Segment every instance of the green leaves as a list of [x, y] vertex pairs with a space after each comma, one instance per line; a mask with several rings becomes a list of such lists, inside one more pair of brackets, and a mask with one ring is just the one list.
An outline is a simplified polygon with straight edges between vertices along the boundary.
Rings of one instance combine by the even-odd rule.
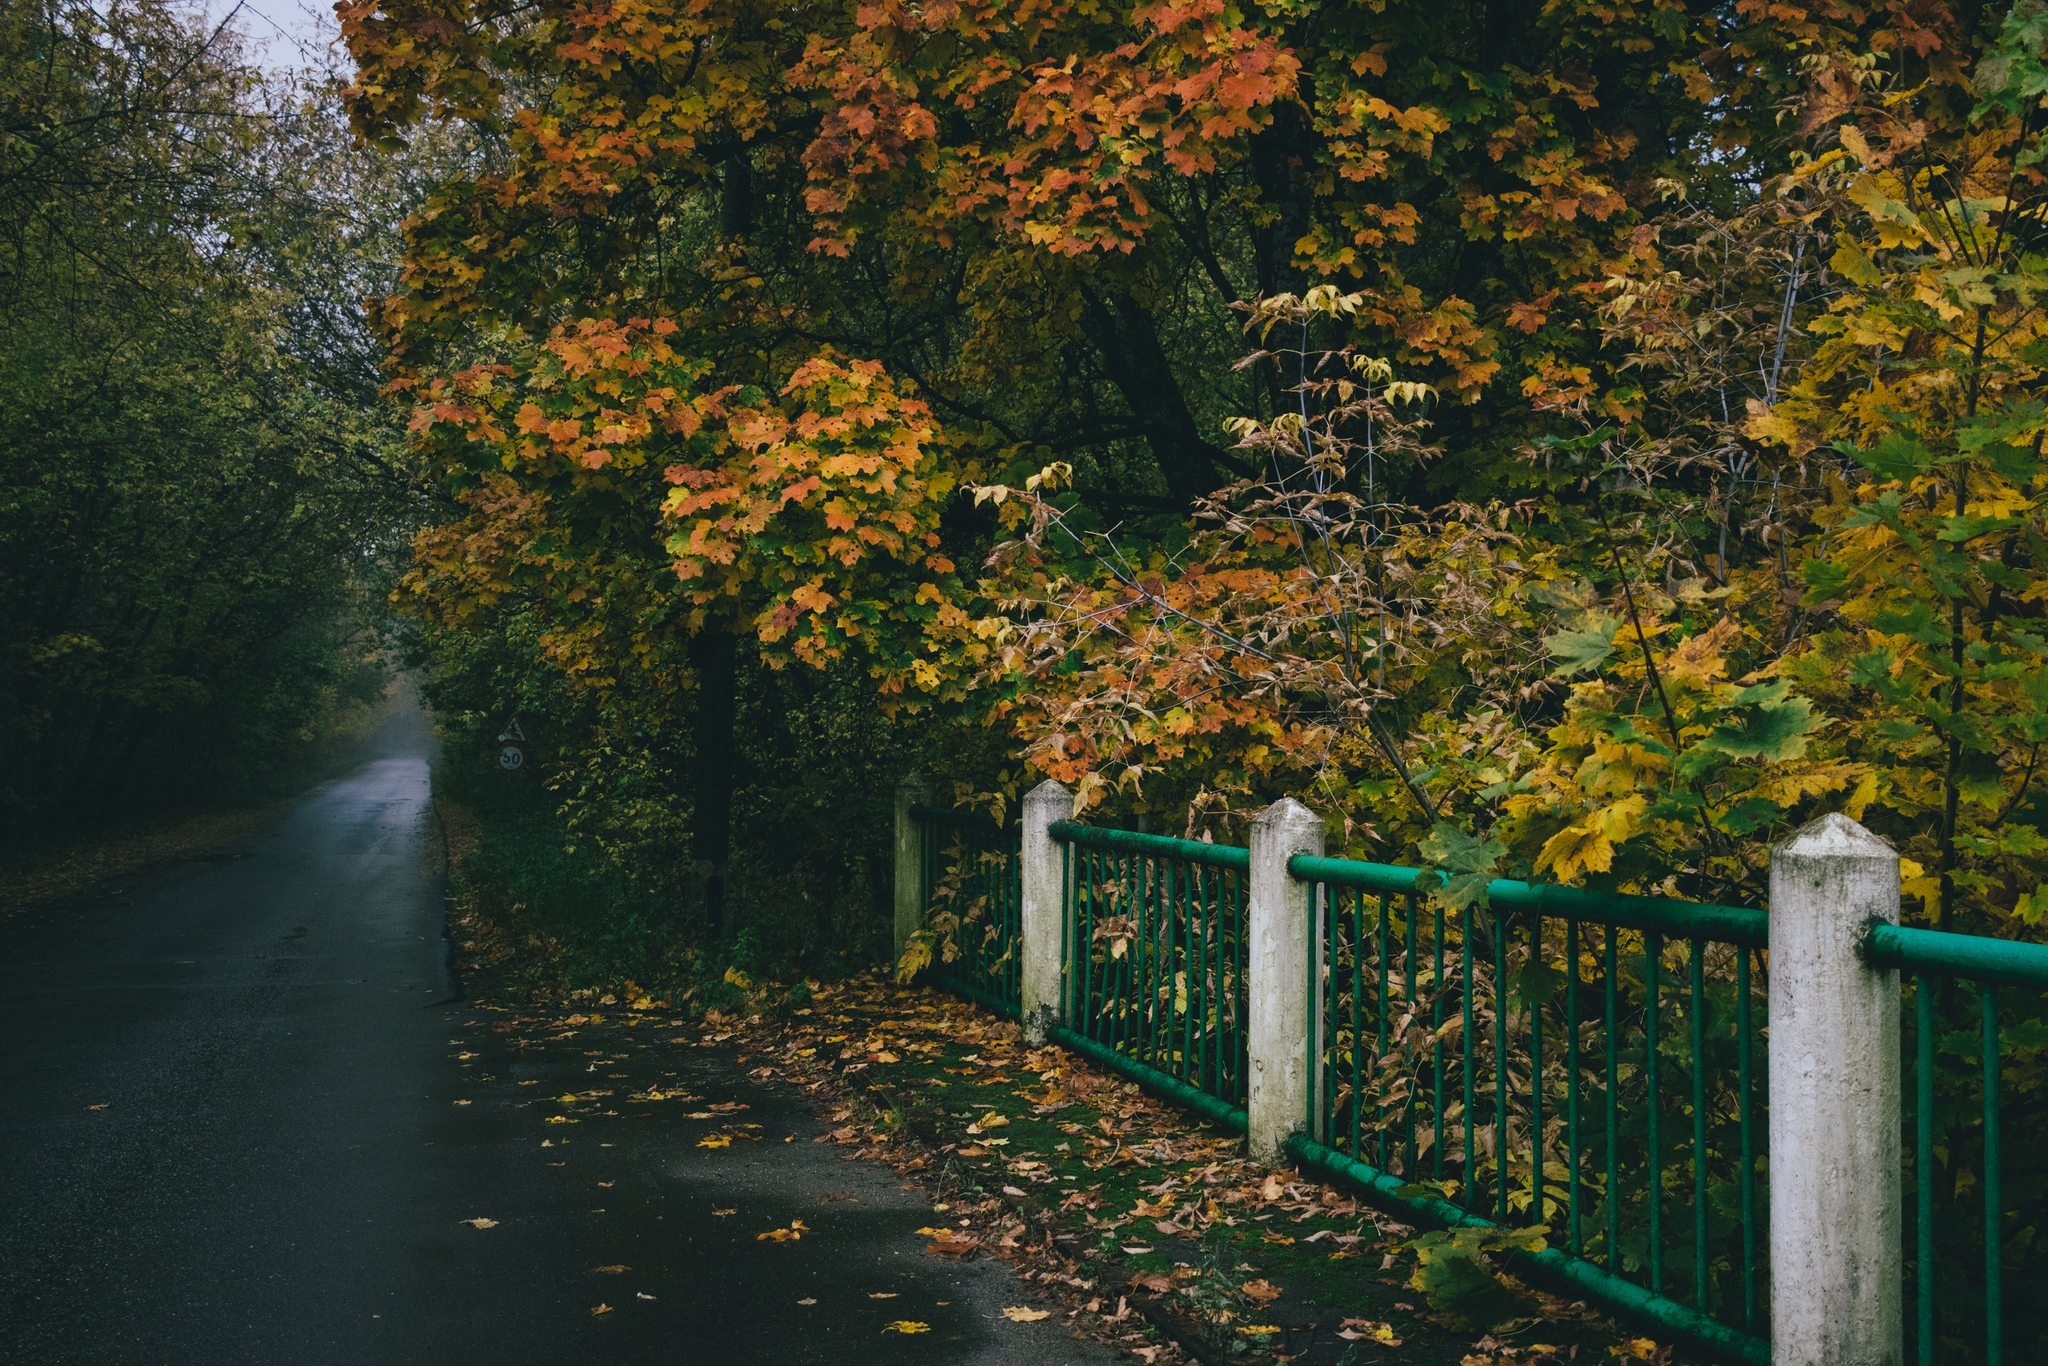
[[1805, 752], [1807, 737], [1825, 725], [1825, 718], [1814, 715], [1809, 698], [1789, 696], [1790, 682], [1780, 680], [1742, 690], [1723, 720], [1715, 724], [1697, 748], [1739, 759], [1762, 759], [1775, 762], [1797, 758]]
[[1421, 855], [1446, 875], [1442, 885], [1431, 892], [1435, 899], [1449, 910], [1456, 911], [1474, 905], [1484, 908], [1487, 904], [1487, 890], [1497, 865], [1507, 852], [1506, 845], [1491, 839], [1470, 836], [1448, 822], [1437, 822], [1429, 835], [1417, 846]]
[[1516, 1301], [1485, 1261], [1486, 1254], [1513, 1250], [1533, 1253], [1546, 1247], [1547, 1226], [1514, 1229], [1463, 1228], [1425, 1233], [1406, 1244], [1417, 1255], [1418, 1267], [1408, 1284], [1425, 1295], [1432, 1311], [1444, 1317], [1454, 1329], [1465, 1332], [1485, 1330], [1517, 1313]]
[[2036, 4], [2016, 3], [2006, 17], [1997, 44], [1980, 59], [1970, 82], [1979, 99], [1968, 115], [1972, 123], [1980, 122], [1997, 109], [2017, 118], [2040, 103], [2048, 91], [2048, 67], [2044, 67], [2040, 54], [2048, 43], [2048, 10]]
[[1905, 431], [1895, 431], [1881, 438], [1874, 448], [1864, 450], [1847, 441], [1838, 441], [1833, 445], [1837, 451], [1858, 463], [1881, 479], [1890, 480], [1909, 479], [1934, 467], [1940, 460], [1919, 438]]
[[1612, 654], [1619, 623], [1614, 618], [1600, 617], [1585, 629], [1565, 629], [1544, 637], [1542, 643], [1558, 664], [1551, 672], [1552, 677], [1563, 678], [1598, 668]]

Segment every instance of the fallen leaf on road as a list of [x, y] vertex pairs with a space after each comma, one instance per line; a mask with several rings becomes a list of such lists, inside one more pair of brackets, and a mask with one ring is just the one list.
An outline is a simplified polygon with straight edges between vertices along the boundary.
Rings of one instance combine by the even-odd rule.
[[479, 1217], [473, 1219], [462, 1221], [480, 1230], [496, 1227], [499, 1222], [492, 1219]]
[[1338, 1337], [1352, 1341], [1371, 1340], [1388, 1347], [1399, 1347], [1403, 1340], [1394, 1336], [1391, 1324], [1356, 1318], [1345, 1318], [1337, 1333]]
[[923, 1322], [903, 1320], [898, 1320], [885, 1325], [883, 1331], [904, 1334], [920, 1333], [929, 1331], [929, 1325]]
[[1280, 1200], [1284, 1193], [1283, 1187], [1277, 1176], [1268, 1174], [1259, 1194], [1264, 1201], [1271, 1202]]
[[649, 1301], [653, 1301], [657, 1298], [644, 1292], [636, 1292], [636, 1298]]
[[870, 1293], [869, 1298], [874, 1299], [886, 1299], [899, 1297], [899, 1292], [876, 1292]]
[[719, 1149], [729, 1147], [732, 1141], [730, 1135], [720, 1134], [712, 1134], [700, 1139], [696, 1146], [703, 1148]]
[[1281, 1297], [1282, 1291], [1264, 1279], [1246, 1282], [1240, 1289], [1244, 1295], [1262, 1305], [1271, 1303]]
[[623, 1272], [630, 1271], [634, 1269], [623, 1262], [616, 1262], [609, 1266], [594, 1266], [590, 1269], [601, 1276], [615, 1276]]
[[597, 1183], [600, 1188], [610, 1188], [614, 1186], [616, 1182], [610, 1181], [603, 1181]]
[[1009, 1307], [1002, 1310], [1003, 1316], [1010, 1321], [1019, 1323], [1040, 1321], [1050, 1316], [1049, 1311], [1022, 1307]]
[[685, 1118], [696, 1120], [705, 1120], [717, 1117], [711, 1112], [705, 1111], [687, 1113]]
[[1019, 1198], [1023, 1197], [1027, 1194], [1023, 1190], [1014, 1186], [1007, 1185], [1001, 1188], [1004, 1195]]
[[592, 1308], [591, 1313], [594, 1316], [612, 1312], [612, 1307], [607, 1304], [601, 1303], [599, 1305]]
[[798, 1305], [803, 1306], [811, 1306], [817, 1303], [816, 1299], [812, 1297], [807, 1297], [797, 1301]]
[[1293, 1245], [1296, 1240], [1290, 1236], [1280, 1234], [1266, 1229], [1262, 1234], [1263, 1241], [1269, 1244], [1281, 1246]]
[[1172, 1289], [1172, 1280], [1162, 1273], [1152, 1273], [1145, 1276], [1133, 1278], [1131, 1284], [1136, 1287], [1150, 1290], [1156, 1293], [1166, 1293]]
[[1121, 1250], [1128, 1255], [1142, 1255], [1151, 1253], [1154, 1249], [1149, 1246], [1133, 1246], [1123, 1246]]
[[718, 1113], [731, 1113], [751, 1108], [747, 1103], [735, 1102], [712, 1103], [707, 1107], [710, 1111]]
[[102, 1111], [110, 1108], [111, 1102], [91, 1105], [85, 1108], [91, 1111]]
[[1283, 1331], [1279, 1325], [1248, 1325], [1238, 1330], [1238, 1332], [1250, 1335], [1275, 1335]]
[[793, 1220], [789, 1227], [773, 1229], [757, 1235], [757, 1241], [768, 1241], [783, 1242], [799, 1240], [806, 1227], [801, 1220]]
[[964, 1257], [980, 1247], [978, 1241], [970, 1235], [950, 1229], [929, 1229], [918, 1231], [931, 1237], [935, 1240], [927, 1244], [926, 1251], [949, 1257]]
[[736, 1208], [730, 1208], [728, 1209], [715, 1209], [711, 1211], [714, 1217], [724, 1217], [737, 1213]]

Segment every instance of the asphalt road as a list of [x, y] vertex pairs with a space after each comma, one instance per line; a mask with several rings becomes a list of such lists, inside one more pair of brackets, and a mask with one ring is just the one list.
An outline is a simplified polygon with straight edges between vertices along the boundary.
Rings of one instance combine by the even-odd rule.
[[[1031, 1303], [1002, 1263], [950, 1263], [922, 1252], [930, 1198], [878, 1167], [809, 1141], [825, 1127], [789, 1092], [751, 1085], [722, 1050], [668, 1046], [661, 1036], [609, 1030], [544, 1040], [490, 1028], [504, 1020], [462, 999], [448, 969], [429, 793], [427, 724], [416, 711], [399, 716], [352, 774], [312, 790], [275, 824], [211, 858], [161, 868], [0, 926], [0, 1358], [6, 1363], [520, 1366], [566, 1363], [1107, 1363], [1107, 1351], [1074, 1343], [1054, 1319], [1013, 1324], [999, 1310]], [[761, 1140], [706, 1150], [684, 1104], [629, 1105], [550, 1125], [540, 1098], [601, 1089], [621, 1098], [652, 1086], [743, 1106]], [[802, 1220], [808, 1230], [795, 1242], [760, 1241], [758, 1233]], [[929, 1325], [911, 1336], [887, 1330], [898, 1319]]]

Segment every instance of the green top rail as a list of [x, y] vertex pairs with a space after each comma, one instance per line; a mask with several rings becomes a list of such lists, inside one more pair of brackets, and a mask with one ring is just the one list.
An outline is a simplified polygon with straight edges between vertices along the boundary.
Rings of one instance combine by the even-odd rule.
[[[1497, 878], [1488, 884], [1488, 900], [1496, 907], [1533, 911], [1543, 917], [1570, 918], [1680, 937], [1730, 943], [1761, 950], [1768, 947], [1768, 916], [1764, 910], [1599, 891]], [[1432, 890], [1427, 879], [1444, 875], [1430, 870], [1296, 854], [1289, 862], [1289, 871], [1296, 879], [1343, 885], [1388, 895]]]
[[912, 805], [908, 811], [914, 819], [928, 823], [998, 834], [1004, 828], [991, 816], [983, 812], [918, 805]]
[[1173, 858], [1243, 871], [1249, 869], [1249, 850], [1242, 847], [1215, 844], [1137, 832], [1101, 828], [1070, 821], [1052, 823], [1048, 832], [1054, 839], [1073, 844], [1142, 856]]
[[1986, 983], [2048, 989], [2048, 945], [2015, 942], [1996, 938], [1875, 923], [1865, 943], [1865, 953], [1872, 965], [1967, 978]]

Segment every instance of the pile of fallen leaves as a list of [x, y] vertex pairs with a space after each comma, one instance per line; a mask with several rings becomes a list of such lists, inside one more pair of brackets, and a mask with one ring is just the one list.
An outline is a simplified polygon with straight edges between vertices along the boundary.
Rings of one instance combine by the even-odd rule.
[[695, 1045], [736, 1047], [758, 1081], [780, 1079], [808, 1092], [837, 1126], [821, 1138], [930, 1182], [942, 1221], [922, 1230], [929, 1252], [956, 1258], [1002, 1256], [1058, 1310], [1076, 1331], [1115, 1341], [1142, 1360], [1362, 1362], [1401, 1347], [1398, 1360], [1462, 1366], [1525, 1366], [1572, 1361], [1675, 1361], [1669, 1349], [1622, 1333], [1599, 1313], [1499, 1276], [1498, 1313], [1479, 1325], [1428, 1301], [1413, 1247], [1417, 1231], [1324, 1182], [1251, 1164], [1237, 1136], [1217, 1130], [1058, 1047], [1025, 1048], [1016, 1025], [936, 990], [899, 986], [878, 975], [809, 988], [808, 1000], [796, 1011], [705, 1012]]

